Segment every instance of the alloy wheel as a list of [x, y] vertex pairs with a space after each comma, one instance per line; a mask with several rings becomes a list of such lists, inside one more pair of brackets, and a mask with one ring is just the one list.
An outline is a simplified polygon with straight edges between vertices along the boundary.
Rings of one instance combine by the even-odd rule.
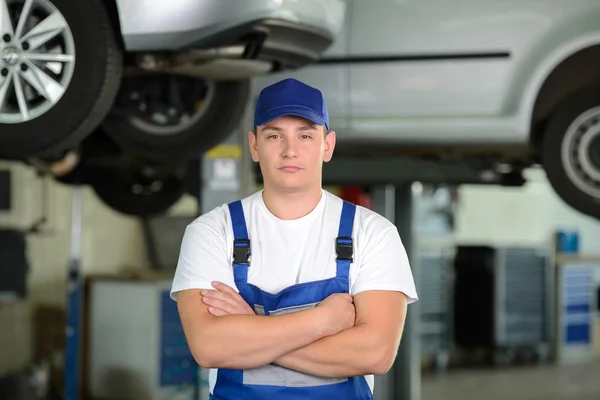
[[63, 96], [72, 78], [75, 61], [75, 47], [73, 35], [66, 20], [60, 11], [48, 0], [0, 0], [0, 123], [15, 124], [26, 122], [41, 116], [52, 108]]
[[121, 89], [121, 96], [117, 103], [117, 107], [127, 108], [132, 111], [127, 115], [130, 124], [140, 131], [152, 135], [162, 136], [175, 135], [195, 124], [201, 119], [209, 108], [214, 95], [214, 86], [212, 82], [190, 77], [171, 75], [142, 77], [125, 81]]
[[561, 151], [562, 161], [566, 173], [572, 182], [583, 192], [600, 200], [600, 107], [595, 107], [583, 113], [574, 120], [569, 127], [566, 133], [563, 141]]

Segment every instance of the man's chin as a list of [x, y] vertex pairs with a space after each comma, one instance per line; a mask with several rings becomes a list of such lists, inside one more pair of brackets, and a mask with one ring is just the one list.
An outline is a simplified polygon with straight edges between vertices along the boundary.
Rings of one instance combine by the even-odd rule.
[[294, 179], [284, 179], [282, 180], [278, 180], [275, 185], [279, 191], [284, 192], [292, 193], [293, 192], [298, 192], [306, 189], [310, 185], [306, 181], [302, 180]]

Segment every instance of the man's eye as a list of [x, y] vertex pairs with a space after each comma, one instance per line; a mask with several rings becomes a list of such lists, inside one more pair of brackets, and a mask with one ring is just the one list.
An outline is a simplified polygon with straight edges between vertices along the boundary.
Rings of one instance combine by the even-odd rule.
[[309, 139], [312, 137], [309, 135], [302, 135], [302, 137], [301, 135], [302, 139]]

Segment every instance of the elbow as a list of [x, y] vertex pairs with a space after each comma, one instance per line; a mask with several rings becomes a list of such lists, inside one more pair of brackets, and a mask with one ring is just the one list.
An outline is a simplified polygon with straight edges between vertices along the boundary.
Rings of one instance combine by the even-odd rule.
[[215, 361], [214, 357], [208, 349], [203, 348], [201, 349], [192, 349], [191, 353], [194, 359], [199, 366], [205, 368], [214, 368]]
[[376, 331], [372, 331], [364, 337], [364, 346], [359, 363], [361, 364], [361, 375], [384, 375], [391, 369], [395, 361], [398, 351], [398, 347], [394, 341], [389, 340], [386, 335]]
[[206, 344], [208, 342], [198, 341], [203, 344], [197, 344], [190, 346], [191, 353], [194, 359], [198, 365], [204, 368], [219, 368], [220, 361], [215, 351], [215, 346], [211, 346]]
[[396, 359], [397, 351], [390, 346], [384, 345], [380, 345], [376, 350], [372, 352], [373, 357], [372, 357], [370, 365], [370, 373], [376, 375], [383, 375], [387, 373], [392, 367]]
[[372, 369], [371, 373], [375, 375], [384, 375], [390, 370], [394, 363], [395, 357], [386, 357], [379, 360], [373, 364], [371, 369]]
[[221, 359], [219, 359], [217, 355], [212, 353], [209, 351], [203, 351], [199, 352], [193, 352], [192, 354], [197, 364], [201, 367], [206, 369], [217, 368], [223, 368], [223, 363]]

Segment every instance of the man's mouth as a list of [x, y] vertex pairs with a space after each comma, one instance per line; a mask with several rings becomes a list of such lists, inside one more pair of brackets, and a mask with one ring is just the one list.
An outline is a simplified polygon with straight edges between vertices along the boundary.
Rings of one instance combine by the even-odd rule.
[[291, 173], [300, 171], [301, 169], [300, 167], [292, 166], [283, 166], [279, 168], [281, 171]]

